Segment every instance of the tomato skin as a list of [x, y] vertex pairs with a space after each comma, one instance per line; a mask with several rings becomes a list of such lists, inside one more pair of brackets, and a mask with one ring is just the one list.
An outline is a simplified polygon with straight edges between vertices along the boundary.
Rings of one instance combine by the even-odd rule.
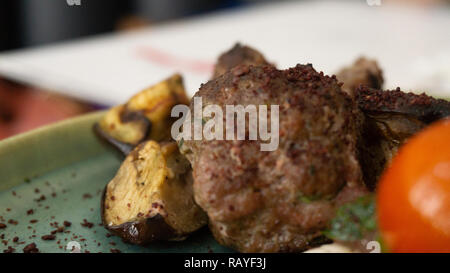
[[390, 252], [450, 252], [450, 119], [445, 119], [434, 124], [410, 139], [400, 150], [382, 177], [377, 190], [377, 207], [378, 221], [383, 240]]

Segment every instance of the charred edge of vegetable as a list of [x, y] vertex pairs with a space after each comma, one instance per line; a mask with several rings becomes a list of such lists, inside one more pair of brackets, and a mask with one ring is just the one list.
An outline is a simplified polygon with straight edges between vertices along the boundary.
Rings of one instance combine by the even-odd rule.
[[147, 136], [151, 128], [151, 123], [142, 111], [131, 111], [126, 107], [124, 107], [120, 114], [120, 120], [124, 123], [139, 121], [146, 123], [146, 126], [147, 130], [146, 134]]
[[440, 105], [436, 105], [435, 107], [426, 108], [422, 109], [418, 108], [414, 109], [392, 109], [382, 108], [374, 110], [369, 110], [361, 109], [365, 114], [373, 116], [385, 114], [402, 115], [406, 118], [410, 119], [414, 119], [427, 125], [439, 120], [450, 116], [450, 106], [448, 109], [444, 106]]
[[426, 124], [415, 117], [408, 114], [393, 112], [367, 111], [364, 113], [365, 119], [363, 125], [361, 138], [358, 139], [359, 155], [359, 160], [363, 171], [364, 181], [369, 190], [374, 191], [376, 187], [378, 180], [385, 168], [397, 151], [407, 140], [426, 126]]
[[155, 241], [161, 241], [178, 238], [180, 237], [172, 227], [166, 223], [164, 217], [159, 214], [152, 217], [134, 221], [127, 222], [116, 226], [110, 226], [105, 219], [105, 201], [107, 189], [107, 184], [103, 191], [101, 201], [101, 216], [102, 222], [105, 228], [115, 235], [121, 238], [128, 243], [144, 246]]
[[101, 129], [100, 124], [96, 123], [93, 128], [94, 133], [102, 140], [119, 151], [120, 152], [125, 156], [126, 156], [133, 150], [135, 146], [130, 144], [129, 144], [119, 141], [112, 137]]
[[382, 147], [382, 143], [385, 139], [381, 130], [377, 125], [376, 121], [370, 117], [366, 116], [363, 126], [362, 134], [358, 141], [358, 157], [363, 175], [363, 181], [365, 185], [371, 192], [375, 191], [379, 177], [383, 171], [387, 163], [385, 152]]
[[151, 132], [152, 127], [152, 123], [151, 122], [145, 115], [143, 111], [131, 111], [127, 108], [126, 104], [125, 106], [122, 110], [119, 115], [120, 120], [122, 123], [139, 122], [143, 124], [145, 129], [144, 128], [144, 133], [142, 139], [139, 140], [139, 144], [140, 143], [147, 139]]

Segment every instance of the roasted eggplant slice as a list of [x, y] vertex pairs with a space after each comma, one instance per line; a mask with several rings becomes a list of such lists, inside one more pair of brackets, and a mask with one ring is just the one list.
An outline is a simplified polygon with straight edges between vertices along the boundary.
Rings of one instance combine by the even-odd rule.
[[419, 95], [411, 93], [404, 93], [399, 89], [391, 91], [383, 91], [370, 88], [361, 85], [356, 91], [356, 99], [360, 108], [365, 113], [365, 120], [359, 145], [361, 166], [363, 170], [364, 180], [367, 186], [373, 190], [381, 174], [396, 153], [399, 147], [405, 143], [407, 139], [422, 129], [429, 124], [435, 121], [450, 115], [450, 102], [443, 100], [433, 98], [424, 94]]
[[352, 96], [354, 95], [356, 89], [361, 85], [367, 86], [372, 88], [381, 89], [384, 83], [383, 74], [381, 69], [375, 60], [368, 59], [364, 57], [359, 57], [351, 66], [345, 67], [338, 72], [336, 76], [339, 81], [344, 83], [342, 87], [342, 90]]
[[400, 89], [384, 91], [371, 88], [364, 86], [359, 86], [356, 91], [356, 99], [361, 110], [366, 113], [396, 113], [409, 116], [428, 124], [450, 115], [450, 102], [442, 99], [436, 99], [423, 93], [419, 95], [418, 94], [402, 92]]
[[168, 79], [153, 86], [135, 95], [125, 104], [111, 108], [95, 128], [98, 135], [123, 152], [126, 151], [122, 148], [128, 146], [133, 147], [146, 140], [150, 139], [158, 141], [163, 140], [168, 140], [170, 136], [170, 128], [174, 121], [170, 114], [172, 107], [178, 104], [188, 104], [189, 100], [186, 95], [180, 75], [174, 75]]
[[207, 223], [207, 216], [195, 202], [193, 196], [191, 168], [189, 162], [179, 153], [177, 144], [173, 142], [166, 142], [159, 144], [154, 141], [147, 141], [137, 146], [126, 158], [115, 177], [109, 183], [105, 189], [102, 200], [102, 218], [104, 226], [114, 234], [121, 237], [126, 241], [134, 244], [145, 245], [157, 240], [180, 240]]

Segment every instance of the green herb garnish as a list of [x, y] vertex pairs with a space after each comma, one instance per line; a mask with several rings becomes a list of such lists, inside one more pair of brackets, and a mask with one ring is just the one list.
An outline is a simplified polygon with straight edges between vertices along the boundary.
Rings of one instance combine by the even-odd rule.
[[181, 147], [182, 147], [184, 143], [184, 139], [182, 137], [178, 144], [179, 149], [181, 149]]
[[362, 197], [353, 202], [345, 204], [338, 209], [336, 215], [332, 220], [330, 224], [330, 228], [323, 233], [331, 239], [343, 241], [355, 241], [363, 239], [367, 235], [376, 231], [377, 229], [375, 211], [375, 200], [373, 194], [368, 196]]

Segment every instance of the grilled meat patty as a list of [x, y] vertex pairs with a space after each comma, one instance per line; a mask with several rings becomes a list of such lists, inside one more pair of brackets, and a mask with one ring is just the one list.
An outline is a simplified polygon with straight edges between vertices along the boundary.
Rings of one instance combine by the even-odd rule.
[[214, 104], [220, 106], [225, 113], [225, 105], [279, 105], [279, 147], [273, 152], [260, 151], [260, 141], [192, 140], [184, 140], [179, 143], [181, 150], [191, 162], [193, 169], [195, 200], [208, 214], [212, 231], [218, 242], [242, 252], [295, 252], [305, 250], [322, 237], [321, 233], [335, 213], [336, 206], [354, 199], [366, 192], [362, 182], [362, 174], [357, 158], [356, 145], [363, 116], [354, 101], [342, 91], [335, 77], [329, 77], [315, 71], [311, 65], [301, 65], [285, 70], [278, 70], [272, 66], [257, 67], [241, 65], [204, 84], [194, 96], [203, 98], [203, 106]]
[[214, 68], [213, 79], [225, 73], [236, 66], [244, 64], [247, 65], [270, 65], [263, 55], [258, 51], [250, 47], [237, 43], [231, 49], [219, 56], [218, 60]]
[[350, 66], [342, 68], [337, 74], [337, 77], [339, 81], [344, 83], [342, 87], [342, 90], [352, 96], [354, 96], [356, 89], [361, 85], [373, 88], [380, 89], [383, 87], [384, 80], [382, 71], [378, 64], [375, 60], [368, 59], [364, 57], [360, 57]]

